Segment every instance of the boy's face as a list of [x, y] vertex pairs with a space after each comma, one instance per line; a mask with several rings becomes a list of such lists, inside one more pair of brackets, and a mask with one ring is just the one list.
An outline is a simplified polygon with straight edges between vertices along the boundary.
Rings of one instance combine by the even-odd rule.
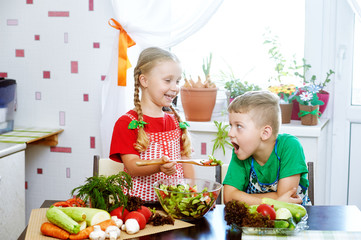
[[229, 119], [230, 129], [228, 135], [234, 147], [234, 151], [237, 156], [240, 160], [244, 160], [253, 155], [258, 151], [261, 143], [262, 128], [258, 127], [252, 119], [251, 116], [252, 112], [244, 113], [240, 113], [230, 112], [229, 115]]

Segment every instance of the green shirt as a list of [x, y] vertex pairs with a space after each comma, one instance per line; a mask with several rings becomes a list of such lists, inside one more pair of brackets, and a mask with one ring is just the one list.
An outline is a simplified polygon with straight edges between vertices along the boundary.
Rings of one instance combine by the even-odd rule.
[[[266, 184], [274, 183], [277, 179], [277, 173], [280, 166], [279, 179], [285, 178], [297, 174], [301, 174], [300, 183], [302, 186], [308, 188], [309, 185], [307, 177], [308, 171], [302, 146], [297, 138], [288, 134], [279, 134], [277, 138], [277, 153], [280, 158], [280, 162], [278, 159], [274, 148], [267, 162], [262, 167], [254, 160], [254, 166], [259, 182]], [[232, 186], [242, 191], [246, 191], [249, 182], [251, 165], [252, 161], [252, 156], [244, 160], [239, 160], [233, 150], [232, 158], [227, 171], [223, 184]]]

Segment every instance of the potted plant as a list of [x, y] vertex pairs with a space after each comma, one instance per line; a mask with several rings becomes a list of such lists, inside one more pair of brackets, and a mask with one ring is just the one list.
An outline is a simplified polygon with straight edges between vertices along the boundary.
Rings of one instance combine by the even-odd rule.
[[307, 63], [305, 59], [302, 59], [303, 64], [302, 67], [302, 73], [296, 71], [294, 76], [297, 76], [301, 78], [304, 86], [305, 85], [309, 84], [313, 85], [319, 89], [318, 93], [317, 94], [320, 100], [324, 101], [324, 105], [320, 106], [320, 110], [321, 114], [324, 112], [327, 106], [329, 98], [329, 93], [326, 91], [324, 89], [329, 82], [330, 84], [331, 79], [330, 77], [334, 74], [336, 73], [331, 69], [326, 73], [326, 77], [324, 81], [318, 82], [316, 76], [314, 75], [313, 74], [309, 81], [308, 79], [307, 81], [306, 74], [310, 69], [311, 65]]
[[280, 84], [282, 85], [274, 86], [269, 86], [268, 90], [276, 94], [280, 97], [280, 105], [282, 120], [282, 124], [289, 123], [290, 123], [292, 114], [293, 104], [292, 100], [296, 99], [297, 90], [296, 86], [292, 84], [286, 85]]
[[185, 84], [181, 88], [181, 100], [185, 115], [186, 121], [210, 121], [214, 107], [215, 106], [218, 88], [216, 86], [211, 80], [210, 76], [210, 72], [212, 60], [212, 53], [210, 53], [209, 58], [204, 59], [202, 66], [205, 78], [204, 83], [198, 75], [198, 81], [194, 82], [191, 78], [189, 80], [185, 78]]
[[317, 94], [320, 90], [320, 89], [317, 85], [313, 84], [309, 84], [309, 85], [304, 86], [300, 92], [300, 94], [296, 96], [296, 98], [299, 104], [299, 110], [300, 108], [298, 115], [301, 119], [301, 124], [304, 125], [317, 125], [318, 123], [318, 118], [320, 117], [321, 113], [319, 110], [319, 106], [324, 105], [324, 102], [320, 100]]
[[241, 95], [248, 91], [252, 91], [261, 90], [261, 89], [258, 85], [250, 83], [246, 81], [242, 81], [240, 78], [236, 78], [232, 70], [228, 73], [228, 74], [222, 71], [221, 70], [220, 77], [221, 79], [224, 83], [224, 87], [226, 91], [227, 98], [229, 103], [233, 101], [233, 99], [240, 95]]

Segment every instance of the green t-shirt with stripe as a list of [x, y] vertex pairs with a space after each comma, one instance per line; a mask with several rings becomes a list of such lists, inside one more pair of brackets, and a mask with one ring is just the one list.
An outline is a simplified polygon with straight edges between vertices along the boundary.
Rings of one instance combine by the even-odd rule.
[[[275, 150], [274, 148], [267, 162], [261, 167], [255, 160], [254, 165], [259, 182], [267, 184], [272, 183], [277, 179], [277, 172], [280, 165], [280, 173], [279, 177], [280, 179], [297, 174], [301, 174], [300, 183], [303, 186], [307, 188], [309, 185], [307, 177], [308, 171], [302, 145], [296, 137], [289, 134], [279, 134], [277, 138], [277, 153], [281, 160], [280, 162], [275, 154]], [[233, 150], [232, 158], [227, 171], [223, 184], [233, 186], [241, 191], [245, 191], [249, 183], [251, 165], [252, 157], [244, 160], [239, 160]]]

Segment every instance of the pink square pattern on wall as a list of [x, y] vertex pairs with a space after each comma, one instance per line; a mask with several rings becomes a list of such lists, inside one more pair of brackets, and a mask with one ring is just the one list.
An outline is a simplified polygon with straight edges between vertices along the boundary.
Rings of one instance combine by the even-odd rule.
[[[72, 132], [75, 126], [79, 125], [79, 119], [95, 112], [91, 109], [99, 96], [92, 95], [95, 83], [101, 84], [106, 78], [105, 74], [109, 66], [100, 66], [99, 62], [106, 62], [103, 52], [109, 48], [108, 39], [113, 36], [113, 32], [105, 38], [101, 29], [109, 28], [106, 17], [112, 15], [107, 13], [98, 13], [104, 11], [104, 6], [97, 6], [103, 0], [85, 0], [78, 4], [71, 1], [65, 1], [61, 4], [56, 4], [56, 0], [45, 1], [33, 0], [14, 1], [14, 5], [6, 4], [0, 7], [4, 11], [14, 6], [17, 11], [9, 11], [8, 16], [0, 16], [0, 30], [10, 34], [16, 41], [5, 40], [5, 45], [9, 53], [6, 57], [16, 67], [0, 66], [0, 77], [15, 79], [18, 84], [19, 92], [23, 93], [25, 88], [29, 88], [30, 97], [17, 95], [27, 104], [18, 106], [32, 114], [29, 124], [35, 125], [39, 124], [39, 127], [60, 128], [64, 129], [63, 135], [59, 134], [58, 145], [50, 147], [42, 146], [46, 153], [39, 156], [34, 167], [26, 170], [26, 180], [24, 184], [27, 194], [43, 197], [43, 191], [47, 191], [48, 196], [63, 194], [64, 189], [60, 189], [65, 181], [74, 184], [71, 173], [74, 172], [76, 177], [88, 174], [85, 169], [79, 169], [78, 161], [84, 161], [89, 154], [99, 154], [98, 150], [100, 143], [96, 144], [98, 133], [96, 127], [79, 129], [76, 135]], [[97, 31], [86, 29], [82, 30], [77, 27], [83, 25], [78, 22], [80, 15], [81, 20], [90, 24]], [[41, 197], [31, 198], [26, 204], [27, 208], [37, 205], [36, 201]], [[44, 181], [49, 182], [48, 186], [38, 186], [37, 181]], [[98, 22], [105, 20], [102, 27], [96, 26], [94, 19]], [[60, 170], [60, 176], [54, 180], [53, 173]], [[85, 127], [93, 126], [94, 120], [86, 123]], [[94, 57], [92, 62], [88, 61], [89, 57]], [[92, 168], [87, 160], [87, 168]], [[85, 36], [83, 32], [92, 33]], [[81, 108], [85, 103], [87, 108]], [[33, 20], [36, 25], [31, 24]], [[102, 50], [99, 50], [102, 43]]]
[[16, 57], [25, 57], [25, 53], [24, 49], [16, 49], [15, 52]]

